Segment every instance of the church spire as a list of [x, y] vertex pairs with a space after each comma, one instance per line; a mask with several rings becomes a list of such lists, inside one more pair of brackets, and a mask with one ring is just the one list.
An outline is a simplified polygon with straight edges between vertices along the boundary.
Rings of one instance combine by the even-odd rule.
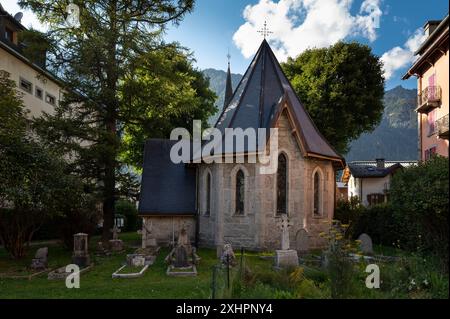
[[228, 62], [228, 68], [227, 72], [226, 85], [224, 101], [224, 108], [226, 108], [232, 97], [233, 93], [231, 77], [230, 64], [230, 59], [231, 57], [229, 53], [227, 54]]

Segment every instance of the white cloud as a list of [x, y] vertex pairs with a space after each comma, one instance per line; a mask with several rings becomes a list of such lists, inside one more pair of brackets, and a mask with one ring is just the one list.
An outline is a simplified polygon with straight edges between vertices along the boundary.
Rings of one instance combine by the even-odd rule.
[[234, 42], [246, 58], [252, 57], [261, 42], [257, 32], [262, 26], [265, 20], [269, 22], [269, 27], [273, 34], [269, 39], [279, 60], [285, 61], [288, 56], [294, 57], [310, 47], [325, 47], [333, 44], [351, 35], [360, 35], [373, 41], [377, 38], [376, 30], [379, 26], [379, 20], [382, 14], [380, 7], [380, 0], [364, 0], [360, 7], [359, 13], [353, 16], [350, 12], [353, 0], [280, 0], [276, 2], [272, 0], [260, 0], [258, 4], [246, 6], [243, 15], [246, 22], [236, 31], [233, 37]]
[[381, 57], [384, 67], [384, 75], [386, 80], [389, 80], [394, 74], [398, 70], [410, 64], [415, 60], [414, 53], [424, 41], [426, 37], [421, 29], [417, 29], [407, 40], [403, 46], [404, 47], [397, 46], [384, 53]]

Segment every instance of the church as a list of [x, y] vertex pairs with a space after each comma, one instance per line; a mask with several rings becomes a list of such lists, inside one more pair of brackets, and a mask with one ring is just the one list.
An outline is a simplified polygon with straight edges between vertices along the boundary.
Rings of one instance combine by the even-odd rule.
[[[150, 139], [145, 143], [143, 171], [139, 207], [139, 215], [143, 218], [144, 228], [150, 224], [159, 245], [167, 245], [175, 241], [181, 228], [186, 228], [193, 243], [200, 247], [219, 248], [228, 243], [235, 247], [258, 251], [280, 249], [281, 233], [277, 226], [283, 215], [287, 214], [292, 225], [289, 229], [291, 248], [300, 252], [322, 247], [326, 244], [319, 234], [324, 231], [334, 215], [336, 170], [344, 168], [344, 160], [333, 148], [318, 130], [291, 86], [267, 41], [263, 40], [249, 67], [233, 93], [231, 86], [230, 66], [228, 66], [227, 86], [224, 107], [215, 125], [215, 129], [226, 134], [226, 129], [278, 129], [278, 148], [276, 154], [269, 154], [277, 160], [276, 172], [261, 174], [261, 163], [244, 160], [243, 163], [228, 162], [193, 161], [189, 163], [173, 163], [170, 158], [170, 150], [178, 141], [159, 139]], [[247, 159], [249, 154], [262, 148], [257, 146], [257, 150], [246, 147], [243, 154], [222, 152], [219, 156], [235, 158], [238, 154]]]

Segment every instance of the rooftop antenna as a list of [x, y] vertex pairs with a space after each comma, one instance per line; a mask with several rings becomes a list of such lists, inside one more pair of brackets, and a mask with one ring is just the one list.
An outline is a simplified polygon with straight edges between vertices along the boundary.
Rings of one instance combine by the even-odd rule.
[[23, 19], [23, 13], [21, 12], [19, 12], [14, 15], [14, 19], [20, 23], [21, 23], [22, 17]]

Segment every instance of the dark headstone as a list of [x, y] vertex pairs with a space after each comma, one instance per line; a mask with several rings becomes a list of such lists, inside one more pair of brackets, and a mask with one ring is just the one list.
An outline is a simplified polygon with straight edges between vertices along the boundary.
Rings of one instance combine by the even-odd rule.
[[181, 245], [181, 246], [176, 247], [175, 250], [174, 254], [175, 254], [174, 266], [178, 268], [187, 267], [189, 267], [188, 257], [188, 253], [186, 247]]

